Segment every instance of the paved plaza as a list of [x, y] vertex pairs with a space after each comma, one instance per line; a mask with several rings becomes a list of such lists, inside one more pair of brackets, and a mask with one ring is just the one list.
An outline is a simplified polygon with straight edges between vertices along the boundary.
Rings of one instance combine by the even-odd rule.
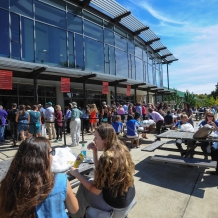
[[[204, 218], [208, 217], [213, 218], [217, 217], [218, 187], [218, 176], [210, 176], [209, 171], [215, 170], [195, 167], [190, 167], [174, 164], [155, 162], [150, 160], [151, 157], [158, 154], [168, 156], [175, 155], [179, 155], [179, 154], [168, 151], [157, 150], [150, 153], [141, 151], [141, 149], [153, 142], [156, 137], [152, 134], [147, 134], [148, 139], [140, 140], [141, 148], [135, 148], [130, 151], [135, 164], [135, 178], [136, 196], [137, 204], [131, 211], [129, 214], [129, 218], [146, 218], [144, 217], [153, 218], [192, 218], [196, 217], [200, 218]], [[10, 148], [11, 142], [0, 146], [0, 161], [8, 159], [13, 157], [17, 150], [17, 148]], [[84, 134], [87, 143], [92, 141], [93, 135]], [[72, 147], [73, 153], [80, 153], [81, 146]], [[168, 141], [167, 146], [171, 147], [175, 147], [174, 141], [165, 140]], [[71, 139], [69, 135], [66, 136], [67, 145], [71, 145]], [[53, 143], [52, 141], [52, 146], [63, 145], [63, 142]], [[92, 153], [88, 150], [89, 157]], [[130, 145], [127, 141], [127, 146], [131, 146]]]

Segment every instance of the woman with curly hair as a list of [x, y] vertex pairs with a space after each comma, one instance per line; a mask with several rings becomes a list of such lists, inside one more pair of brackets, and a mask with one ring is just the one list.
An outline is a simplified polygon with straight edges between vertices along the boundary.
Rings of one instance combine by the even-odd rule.
[[[92, 149], [93, 153], [93, 158], [95, 165], [95, 172], [93, 181], [87, 180], [79, 173], [77, 169], [71, 168], [70, 173], [80, 181], [81, 183], [77, 193], [77, 198], [79, 202], [80, 210], [72, 217], [83, 217], [84, 214], [88, 205], [95, 208], [105, 211], [109, 211], [114, 210], [113, 218], [123, 218], [127, 216], [129, 211], [136, 203], [134, 199], [135, 195], [134, 179], [133, 175], [134, 175], [135, 166], [132, 159], [128, 149], [117, 137], [116, 133], [113, 127], [109, 124], [103, 124], [95, 129], [94, 138], [94, 143], [88, 145], [88, 149]], [[98, 150], [103, 150], [103, 153], [98, 160]]]
[[0, 216], [6, 218], [34, 218], [38, 217], [43, 218], [51, 218], [53, 217], [64, 218], [68, 217], [65, 211], [65, 203], [69, 212], [74, 213], [78, 212], [78, 202], [72, 190], [65, 174], [53, 174], [51, 171], [52, 156], [55, 155], [55, 150], [52, 150], [50, 143], [45, 137], [33, 137], [28, 139], [27, 139], [21, 143], [17, 152], [4, 179], [2, 180], [0, 188]]

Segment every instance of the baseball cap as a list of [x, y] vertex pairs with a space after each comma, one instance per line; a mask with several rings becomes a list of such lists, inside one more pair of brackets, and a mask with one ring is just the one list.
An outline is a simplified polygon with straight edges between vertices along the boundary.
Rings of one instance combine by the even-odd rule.
[[45, 104], [50, 105], [52, 106], [52, 102], [48, 102]]

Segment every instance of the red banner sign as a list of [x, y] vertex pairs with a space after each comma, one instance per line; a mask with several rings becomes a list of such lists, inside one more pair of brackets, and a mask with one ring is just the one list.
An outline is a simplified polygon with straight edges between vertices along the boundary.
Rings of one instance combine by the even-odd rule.
[[129, 96], [130, 96], [131, 90], [131, 86], [129, 85], [127, 85], [126, 95]]
[[70, 78], [65, 78], [61, 77], [61, 92], [68, 93], [70, 92]]
[[0, 70], [0, 89], [8, 90], [12, 90], [12, 73], [13, 75], [12, 71], [2, 70]]
[[108, 82], [102, 82], [102, 94], [108, 94]]

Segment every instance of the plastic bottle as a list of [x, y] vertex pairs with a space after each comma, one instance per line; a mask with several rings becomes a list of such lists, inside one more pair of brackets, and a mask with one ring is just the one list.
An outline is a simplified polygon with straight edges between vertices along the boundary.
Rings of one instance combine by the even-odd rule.
[[179, 131], [181, 129], [181, 125], [179, 121], [178, 128]]
[[198, 127], [198, 123], [197, 124], [196, 122], [195, 127]]
[[86, 148], [84, 142], [82, 145], [81, 152], [86, 158]]

